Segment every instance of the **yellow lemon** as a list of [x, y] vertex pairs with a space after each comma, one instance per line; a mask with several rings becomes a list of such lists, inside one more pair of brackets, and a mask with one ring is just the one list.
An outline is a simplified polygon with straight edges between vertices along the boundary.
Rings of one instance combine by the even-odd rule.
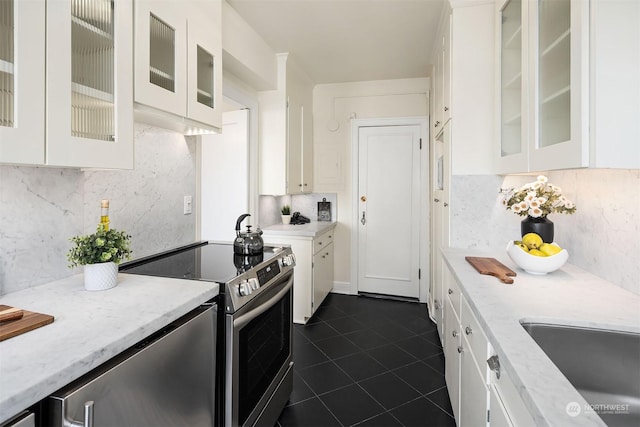
[[523, 236], [522, 240], [525, 245], [529, 248], [529, 250], [533, 249], [537, 249], [543, 244], [543, 240], [542, 239], [538, 234], [534, 233], [528, 233]]
[[527, 246], [521, 241], [514, 241], [514, 245], [517, 246], [523, 250], [523, 251], [528, 252], [529, 250]]
[[547, 255], [541, 251], [537, 249], [531, 249], [530, 251], [529, 249], [529, 254], [536, 256], [542, 257], [546, 257]]
[[540, 246], [539, 250], [545, 254], [546, 256], [550, 256], [554, 255], [558, 253], [563, 249], [559, 247], [548, 243], [544, 243]]

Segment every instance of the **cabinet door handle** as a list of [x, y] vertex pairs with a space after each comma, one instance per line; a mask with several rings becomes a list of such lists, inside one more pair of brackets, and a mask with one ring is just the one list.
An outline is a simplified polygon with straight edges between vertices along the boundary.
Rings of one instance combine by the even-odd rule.
[[448, 289], [448, 294], [451, 295], [454, 293], [452, 289]]
[[448, 207], [449, 204], [446, 202], [444, 202], [444, 207]]
[[463, 353], [464, 350], [462, 346], [458, 346], [457, 350], [459, 354]]
[[440, 201], [438, 198], [434, 198], [434, 202], [437, 203], [441, 202]]
[[498, 355], [492, 355], [487, 361], [487, 363], [491, 371], [495, 372], [497, 380], [498, 379], [500, 379], [500, 371], [501, 369]]
[[446, 106], [444, 108], [445, 113], [446, 112], [450, 109]]
[[67, 419], [66, 416], [64, 417], [63, 424], [64, 427], [93, 427], [94, 423], [94, 401], [87, 401], [84, 405], [84, 418], [82, 422]]
[[468, 326], [465, 328], [465, 332], [467, 336], [468, 335], [472, 334], [472, 328], [471, 330], [470, 326]]
[[452, 332], [452, 336], [455, 337], [459, 336], [458, 335], [458, 331], [457, 330], [453, 330]]

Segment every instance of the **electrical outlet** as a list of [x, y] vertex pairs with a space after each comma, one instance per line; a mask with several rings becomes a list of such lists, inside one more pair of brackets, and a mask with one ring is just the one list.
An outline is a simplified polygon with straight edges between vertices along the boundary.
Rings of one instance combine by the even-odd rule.
[[192, 196], [188, 195], [187, 194], [184, 198], [183, 211], [184, 215], [187, 215], [192, 214]]

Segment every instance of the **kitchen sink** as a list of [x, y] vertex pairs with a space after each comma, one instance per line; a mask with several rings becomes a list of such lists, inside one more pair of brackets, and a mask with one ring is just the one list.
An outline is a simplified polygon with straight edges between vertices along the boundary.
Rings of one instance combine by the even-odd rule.
[[522, 323], [523, 327], [564, 375], [585, 399], [596, 413], [610, 426], [640, 426], [640, 334], [628, 332], [567, 326], [532, 323]]

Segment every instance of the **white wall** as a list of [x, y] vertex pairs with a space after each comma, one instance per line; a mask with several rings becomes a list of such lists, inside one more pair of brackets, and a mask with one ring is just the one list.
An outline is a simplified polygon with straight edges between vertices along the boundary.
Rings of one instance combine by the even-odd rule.
[[277, 88], [277, 68], [275, 52], [267, 44], [225, 0], [222, 5], [222, 28], [223, 62], [225, 71], [229, 71], [248, 84], [258, 90], [268, 90]]
[[[352, 204], [351, 173], [351, 136], [350, 119], [355, 118], [382, 118], [427, 116], [429, 78], [411, 79], [317, 85], [314, 90], [314, 193], [336, 193], [338, 209], [335, 237], [335, 256], [334, 279], [337, 285], [348, 285], [350, 281], [351, 228]], [[340, 127], [333, 132], [335, 120]]]
[[135, 169], [127, 171], [84, 171], [76, 169], [67, 169], [9, 166], [0, 166], [0, 295], [41, 284], [72, 275], [81, 271], [68, 269], [66, 255], [71, 245], [68, 239], [73, 236], [95, 231], [100, 215], [100, 199], [110, 199], [110, 216], [112, 228], [127, 231], [132, 237], [133, 256], [136, 258], [193, 242], [195, 238], [195, 213], [199, 207], [194, 203], [192, 215], [183, 215], [183, 195], [192, 195], [196, 200], [196, 146], [195, 137], [185, 137], [177, 133], [145, 125], [137, 125], [135, 129]]
[[[567, 249], [570, 255], [569, 262], [632, 292], [640, 295], [640, 244], [638, 240], [640, 233], [640, 170], [582, 169], [550, 172], [546, 174], [550, 182], [562, 188], [564, 195], [577, 204], [577, 212], [572, 215], [553, 215], [549, 217], [555, 224], [555, 239], [558, 244]], [[451, 187], [451, 246], [462, 248], [494, 248], [501, 251], [505, 249], [508, 241], [517, 239], [520, 235], [520, 222], [522, 218], [505, 210], [498, 192], [498, 187], [513, 186], [518, 187], [525, 183], [535, 180], [535, 176], [453, 175]]]

